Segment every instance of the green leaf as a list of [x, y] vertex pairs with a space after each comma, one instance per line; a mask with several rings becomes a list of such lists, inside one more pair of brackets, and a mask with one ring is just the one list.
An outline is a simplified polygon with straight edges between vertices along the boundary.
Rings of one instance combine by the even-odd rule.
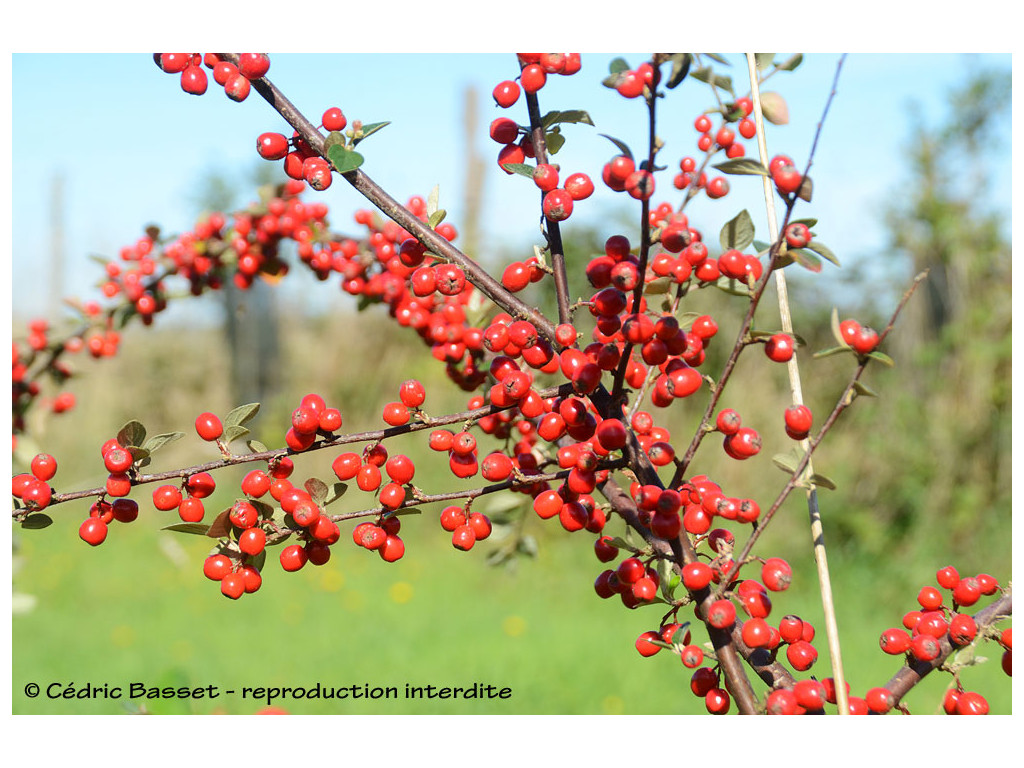
[[534, 175], [534, 166], [520, 163], [508, 163], [501, 166], [503, 168], [512, 172], [526, 177], [532, 179]]
[[772, 124], [781, 125], [788, 124], [789, 120], [788, 106], [784, 98], [776, 92], [771, 91], [767, 91], [760, 94], [762, 113], [765, 119]]
[[748, 286], [736, 279], [725, 277], [720, 277], [714, 285], [720, 290], [731, 295], [747, 297], [749, 298], [751, 294]]
[[674, 53], [670, 58], [672, 65], [672, 70], [669, 77], [666, 82], [666, 88], [673, 89], [677, 86], [684, 80], [688, 73], [692, 62], [692, 55], [688, 53]]
[[329, 488], [324, 482], [317, 478], [309, 478], [304, 482], [304, 487], [318, 506], [322, 505], [328, 494]]
[[323, 502], [323, 506], [326, 506], [341, 498], [347, 492], [348, 486], [346, 483], [340, 482], [335, 482], [331, 487], [330, 491]]
[[876, 392], [866, 385], [859, 381], [855, 381], [854, 384], [854, 390], [858, 395], [872, 397], [878, 397]]
[[774, 62], [775, 53], [755, 53], [755, 63], [757, 69], [762, 70], [772, 66]]
[[428, 225], [431, 229], [435, 229], [446, 217], [446, 209], [438, 209], [428, 216]]
[[818, 224], [818, 220], [814, 218], [802, 218], [800, 219], [794, 219], [789, 222], [791, 224], [805, 224], [808, 228], [812, 228]]
[[803, 267], [815, 273], [820, 273], [822, 268], [821, 260], [814, 254], [802, 248], [794, 248], [787, 251], [787, 255], [791, 256], [795, 261]]
[[756, 239], [752, 241], [755, 248], [762, 254], [767, 253], [771, 248], [771, 244]]
[[733, 94], [733, 90], [732, 81], [730, 77], [714, 74], [711, 67], [701, 67], [699, 70], [691, 71], [690, 75], [696, 79], [722, 89], [726, 90], [729, 94]]
[[797, 193], [797, 197], [807, 202], [811, 202], [813, 191], [813, 182], [809, 176], [804, 176], [800, 187]]
[[229, 519], [232, 508], [231, 506], [218, 514], [206, 532], [206, 536], [213, 538], [220, 538], [229, 536], [233, 527]]
[[251, 434], [248, 428], [238, 425], [232, 425], [225, 428], [222, 436], [221, 441], [227, 444]]
[[805, 247], [810, 250], [811, 250], [832, 263], [837, 266], [840, 266], [838, 259], [830, 249], [822, 243], [816, 240], [811, 240]]
[[129, 420], [118, 432], [116, 438], [118, 442], [122, 447], [141, 446], [146, 437], [146, 430], [142, 423], [136, 420]]
[[178, 431], [178, 432], [165, 433], [153, 436], [146, 440], [142, 447], [151, 454], [155, 452], [164, 446], [183, 437], [186, 433]]
[[833, 306], [830, 319], [831, 330], [836, 341], [844, 348], [849, 348], [842, 335], [840, 327], [840, 322], [837, 308]]
[[895, 363], [891, 357], [880, 351], [873, 351], [868, 354], [869, 358], [876, 360], [889, 367], [894, 367]]
[[146, 449], [135, 446], [130, 446], [126, 448], [133, 458], [133, 463], [135, 463], [148, 459], [151, 453]]
[[723, 250], [736, 249], [741, 250], [753, 242], [754, 233], [755, 229], [749, 212], [745, 209], [724, 225], [720, 233], [720, 240]]
[[556, 154], [561, 149], [565, 142], [565, 138], [556, 127], [553, 131], [549, 132], [545, 135], [545, 142], [547, 150], [550, 154]]
[[797, 54], [789, 61], [785, 62], [779, 67], [780, 71], [794, 71], [802, 62], [803, 58], [802, 54]]
[[780, 453], [773, 456], [772, 460], [775, 465], [787, 473], [792, 474], [796, 469], [799, 460], [794, 457], [792, 453]]
[[260, 403], [248, 403], [250, 404], [241, 405], [233, 409], [225, 416], [224, 425], [226, 427], [230, 426], [243, 425], [256, 416], [260, 408]]
[[673, 577], [678, 575], [673, 569], [671, 561], [667, 559], [658, 559], [656, 568], [663, 594], [667, 600], [672, 600], [674, 589], [670, 586]]
[[248, 440], [246, 443], [250, 451], [255, 454], [258, 453], [263, 453], [269, 451], [268, 447], [259, 441], [255, 440]]
[[363, 164], [364, 160], [362, 155], [354, 151], [345, 149], [343, 146], [333, 146], [327, 154], [329, 159], [337, 171], [342, 174], [356, 170]]
[[[353, 147], [378, 131], [390, 124], [390, 121], [385, 121], [363, 125], [361, 137], [353, 140]], [[360, 158], [360, 165], [362, 161], [362, 158]]]
[[324, 140], [324, 154], [328, 154], [330, 150], [335, 146], [340, 146], [344, 147], [346, 143], [346, 139], [342, 133], [337, 131], [331, 131]]
[[618, 537], [613, 537], [615, 538], [610, 539], [607, 543], [616, 548], [621, 549], [632, 550], [634, 547], [628, 542], [622, 538]]
[[257, 510], [261, 519], [266, 520], [273, 519], [274, 515], [277, 510], [277, 508], [269, 504], [258, 499], [251, 499], [250, 497], [249, 501]]
[[674, 632], [670, 639], [673, 645], [682, 645], [690, 625], [690, 621], [685, 621]]
[[422, 510], [417, 507], [408, 507], [399, 509], [392, 513], [393, 516], [398, 516], [417, 515], [422, 514]]
[[428, 196], [426, 209], [428, 217], [438, 210], [439, 200], [439, 185], [435, 184]]
[[816, 359], [827, 357], [842, 353], [848, 352], [850, 348], [846, 346], [839, 346], [825, 349], [814, 353], [813, 357]]
[[758, 161], [751, 158], [734, 158], [712, 166], [712, 167], [726, 174], [739, 175], [753, 175], [770, 176], [768, 169]]
[[545, 131], [554, 125], [562, 123], [575, 124], [581, 123], [593, 126], [594, 124], [588, 112], [584, 110], [554, 110], [547, 113], [541, 120], [541, 124]]
[[210, 526], [200, 523], [181, 523], [163, 527], [161, 530], [166, 530], [198, 535], [205, 536]]
[[615, 75], [625, 71], [629, 70], [629, 64], [622, 57], [618, 57], [609, 62], [609, 70], [610, 74]]
[[811, 476], [810, 480], [814, 485], [831, 490], [836, 490], [836, 485], [831, 479], [826, 476], [816, 473]]
[[623, 142], [607, 134], [598, 134], [601, 136], [608, 139], [610, 141], [620, 150], [620, 153], [625, 155], [631, 159], [633, 159], [633, 154], [627, 145]]
[[30, 515], [21, 522], [21, 527], [25, 529], [34, 530], [42, 529], [47, 527], [53, 523], [53, 519], [43, 512], [38, 512]]
[[644, 295], [655, 295], [667, 293], [673, 285], [671, 277], [659, 277], [645, 285], [644, 290]]
[[722, 64], [726, 66], [731, 66], [731, 63], [720, 54], [714, 53], [704, 53], [704, 55], [716, 62]]

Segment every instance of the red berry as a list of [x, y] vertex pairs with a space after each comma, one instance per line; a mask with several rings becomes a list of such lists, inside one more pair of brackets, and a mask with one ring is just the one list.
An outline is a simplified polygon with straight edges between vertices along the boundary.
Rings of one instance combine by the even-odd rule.
[[220, 419], [216, 415], [206, 412], [199, 415], [195, 422], [195, 427], [198, 434], [203, 440], [210, 441], [216, 440], [222, 436], [223, 432], [223, 426]]
[[573, 209], [573, 199], [571, 195], [563, 189], [554, 189], [544, 195], [542, 206], [543, 212], [548, 221], [559, 222], [569, 218]]
[[810, 431], [813, 421], [813, 417], [809, 408], [805, 405], [795, 405], [786, 409], [784, 416], [787, 433], [792, 436], [795, 435], [806, 436]]
[[965, 691], [961, 693], [956, 702], [956, 713], [960, 715], [986, 715], [989, 711], [989, 705], [986, 699], [980, 694], [973, 692]]
[[39, 481], [46, 482], [53, 478], [57, 470], [57, 464], [55, 459], [50, 454], [38, 454], [31, 460], [31, 472]]
[[230, 558], [222, 554], [214, 554], [205, 559], [203, 569], [204, 575], [208, 578], [215, 581], [220, 581], [231, 572], [232, 566], [232, 562]]
[[981, 591], [977, 577], [966, 577], [961, 579], [953, 589], [953, 597], [957, 604], [961, 606], [969, 606], [974, 604], [980, 599]]
[[205, 514], [205, 508], [202, 501], [198, 498], [189, 497], [182, 500], [178, 506], [179, 516], [183, 522], [192, 523], [196, 523], [201, 522]]
[[109, 473], [120, 474], [125, 472], [133, 465], [134, 461], [131, 453], [127, 450], [118, 446], [107, 452], [104, 456], [104, 464]]
[[883, 687], [875, 687], [868, 690], [864, 698], [868, 707], [873, 712], [883, 714], [891, 710], [895, 703], [895, 698], [889, 690]]
[[591, 196], [595, 190], [594, 183], [586, 173], [574, 173], [565, 180], [563, 187], [574, 201], [585, 199]]
[[729, 711], [731, 699], [728, 692], [723, 688], [716, 687], [707, 692], [705, 696], [705, 705], [707, 710], [710, 714], [723, 715]]
[[238, 69], [246, 78], [255, 79], [263, 77], [269, 69], [270, 65], [269, 57], [264, 53], [243, 53], [239, 55], [238, 65]]
[[386, 405], [383, 411], [383, 420], [388, 424], [392, 426], [400, 426], [408, 423], [410, 417], [408, 409], [403, 403], [397, 402], [393, 402]]
[[535, 93], [543, 87], [546, 81], [546, 74], [543, 68], [538, 64], [530, 64], [523, 68], [520, 76], [520, 80], [523, 89], [529, 94]]
[[253, 556], [257, 555], [264, 550], [266, 543], [266, 534], [264, 530], [260, 528], [253, 527], [243, 531], [238, 540], [239, 548], [243, 553]]
[[324, 129], [330, 132], [337, 131], [343, 131], [347, 125], [347, 120], [341, 109], [337, 107], [328, 108], [323, 114], [322, 119], [322, 124]]
[[662, 650], [661, 646], [654, 644], [651, 640], [661, 640], [660, 634], [656, 631], [650, 630], [640, 634], [635, 642], [636, 649], [641, 656], [646, 657], [652, 656]]
[[787, 334], [774, 334], [765, 345], [765, 353], [773, 362], [788, 362], [793, 356], [795, 349], [795, 343], [793, 337]]
[[735, 623], [736, 615], [735, 607], [731, 601], [727, 599], [721, 599], [712, 603], [708, 610], [707, 619], [709, 624], [714, 627], [721, 629], [727, 628]]
[[904, 630], [899, 628], [890, 628], [881, 634], [879, 644], [882, 650], [886, 653], [892, 655], [900, 655], [905, 653], [910, 649], [911, 643], [911, 635]]
[[257, 139], [257, 150], [259, 155], [266, 160], [279, 160], [284, 158], [288, 154], [289, 146], [287, 138], [280, 133], [268, 132], [260, 135]]
[[163, 511], [168, 511], [172, 509], [176, 509], [180, 504], [182, 500], [182, 496], [181, 492], [177, 487], [170, 485], [166, 485], [156, 488], [153, 492], [153, 502], [156, 509]]
[[308, 554], [302, 545], [298, 544], [294, 544], [283, 548], [279, 556], [279, 559], [283, 569], [287, 571], [298, 571], [305, 565], [308, 559]]
[[208, 81], [206, 73], [199, 66], [190, 65], [183, 70], [181, 76], [181, 87], [187, 93], [194, 95], [201, 95], [206, 92], [208, 85]]
[[493, 90], [492, 95], [497, 105], [503, 108], [511, 107], [518, 99], [520, 95], [520, 87], [515, 81], [507, 80], [498, 84]]
[[79, 535], [84, 541], [92, 546], [97, 546], [105, 540], [107, 533], [107, 524], [98, 518], [89, 517], [81, 525], [79, 531]]

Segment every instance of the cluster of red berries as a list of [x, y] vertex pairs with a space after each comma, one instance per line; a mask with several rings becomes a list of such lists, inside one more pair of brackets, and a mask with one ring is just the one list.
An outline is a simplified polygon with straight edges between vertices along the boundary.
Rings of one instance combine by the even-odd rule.
[[[154, 231], [120, 250], [119, 258], [106, 263], [101, 292], [112, 304], [105, 308], [95, 301], [76, 303], [85, 321], [64, 338], [56, 338], [45, 319], [31, 321], [27, 343], [14, 342], [12, 367], [13, 423], [14, 435], [24, 430], [24, 415], [43, 392], [38, 381], [45, 376], [63, 383], [73, 373], [61, 356], [85, 351], [96, 360], [117, 355], [121, 339], [114, 320], [127, 304], [145, 325], [151, 324], [156, 314], [166, 309], [168, 296], [167, 278], [175, 276], [186, 280], [193, 295], [219, 288], [230, 278], [238, 288], [248, 289], [259, 275], [273, 280], [287, 273], [288, 265], [278, 257], [282, 240], [296, 241], [299, 258], [321, 279], [343, 268], [360, 250], [355, 241], [335, 242], [328, 237], [325, 219], [328, 208], [321, 203], [303, 203], [298, 196], [305, 183], [291, 180], [281, 190], [281, 194], [230, 218], [219, 212], [204, 217], [194, 229], [161, 246]], [[74, 394], [63, 391], [55, 396], [50, 407], [58, 414], [74, 407]]]
[[241, 102], [249, 95], [251, 88], [251, 81], [263, 77], [270, 68], [270, 60], [266, 53], [240, 53], [237, 66], [228, 61], [222, 60], [214, 53], [155, 53], [153, 59], [160, 69], [169, 74], [180, 74], [182, 90], [187, 93], [200, 96], [206, 92], [208, 85], [208, 79], [203, 67], [212, 70], [214, 81], [223, 87], [227, 96], [237, 102]]
[[48, 506], [52, 498], [53, 490], [48, 482], [55, 476], [57, 469], [57, 463], [53, 456], [46, 454], [38, 454], [32, 460], [30, 466], [30, 473], [23, 473], [16, 475], [12, 478], [12, 493], [15, 498], [20, 500], [25, 507], [30, 510], [41, 510]]
[[517, 102], [521, 92], [520, 83], [526, 92], [532, 94], [540, 90], [545, 85], [548, 74], [571, 75], [581, 70], [581, 57], [579, 53], [518, 53], [518, 57], [521, 67], [518, 84], [515, 80], [506, 80], [499, 83], [493, 90], [492, 95], [496, 104], [502, 108], [509, 108]]
[[454, 548], [464, 551], [472, 549], [476, 542], [487, 539], [492, 531], [492, 524], [488, 517], [481, 513], [470, 511], [469, 506], [463, 507], [453, 505], [443, 509], [440, 515], [440, 524], [443, 529], [452, 533], [452, 543]]
[[860, 355], [866, 355], [873, 351], [879, 343], [879, 334], [873, 329], [867, 326], [862, 326], [858, 321], [851, 319], [840, 322], [841, 341]]
[[[293, 131], [290, 141], [284, 134], [273, 132], [265, 132], [257, 137], [257, 152], [264, 159], [273, 161], [284, 160], [283, 168], [286, 175], [295, 180], [304, 181], [316, 191], [323, 191], [331, 185], [333, 179], [331, 166], [325, 159], [314, 152], [307, 142], [300, 138], [297, 131]], [[348, 124], [347, 118], [339, 107], [330, 107], [323, 113], [321, 127], [330, 132], [342, 132]], [[349, 132], [351, 139], [361, 125], [356, 123]]]
[[[942, 641], [947, 641], [953, 649], [963, 648], [979, 638], [977, 624], [971, 615], [960, 612], [960, 608], [974, 605], [984, 596], [995, 595], [999, 590], [999, 583], [991, 575], [983, 573], [972, 576], [961, 576], [954, 566], [945, 566], [936, 572], [937, 586], [926, 585], [920, 589], [917, 598], [920, 608], [908, 612], [902, 617], [903, 628], [893, 627], [884, 631], [879, 638], [880, 647], [885, 653], [896, 656], [906, 655], [909, 659], [921, 662], [931, 662], [942, 654]], [[987, 714], [988, 708], [987, 701], [977, 693], [965, 692], [957, 678], [957, 688], [948, 692], [944, 704], [947, 714]], [[1012, 671], [1012, 630], [1008, 628], [999, 635], [999, 642], [1003, 647], [1002, 668], [1009, 677]], [[942, 590], [948, 592], [948, 606]]]

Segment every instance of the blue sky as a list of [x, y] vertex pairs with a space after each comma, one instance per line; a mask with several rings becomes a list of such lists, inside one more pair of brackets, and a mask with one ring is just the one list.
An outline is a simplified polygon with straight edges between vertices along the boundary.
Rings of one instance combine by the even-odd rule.
[[[13, 147], [12, 177], [13, 305], [16, 316], [46, 307], [50, 240], [50, 188], [57, 175], [64, 183], [66, 264], [65, 293], [89, 294], [100, 269], [88, 255], [113, 256], [153, 221], [172, 233], [190, 227], [199, 212], [200, 181], [213, 171], [235, 181], [243, 191], [258, 159], [254, 147], [259, 132], [285, 129], [285, 124], [255, 92], [242, 104], [231, 102], [214, 82], [201, 98], [184, 94], [174, 76], [161, 73], [148, 54], [14, 54], [12, 65]], [[460, 225], [465, 141], [461, 118], [465, 88], [472, 85], [478, 93], [477, 148], [486, 159], [483, 222], [489, 237], [478, 255], [484, 262], [511, 246], [528, 255], [536, 237], [537, 192], [525, 178], [506, 176], [494, 163], [498, 146], [487, 137], [488, 122], [501, 114], [526, 122], [523, 99], [508, 111], [494, 106], [489, 93], [496, 83], [518, 72], [512, 54], [413, 54], [273, 55], [269, 76], [315, 123], [325, 107], [340, 106], [349, 118], [393, 123], [365, 143], [365, 171], [401, 201], [440, 185], [441, 203], [456, 226]], [[878, 257], [884, 243], [877, 219], [884, 203], [896, 193], [906, 168], [899, 157], [916, 119], [927, 126], [944, 118], [947, 92], [973, 67], [1010, 66], [1010, 55], [855, 54], [847, 57], [814, 162], [815, 198], [797, 212], [820, 219], [817, 233], [848, 268]], [[642, 152], [645, 132], [643, 100], [628, 101], [599, 84], [613, 55], [622, 55], [635, 67], [641, 54], [584, 54], [582, 71], [571, 77], [552, 77], [540, 93], [541, 109], [588, 109], [596, 126], [566, 126], [567, 146], [556, 157], [565, 174], [583, 170], [598, 178], [601, 165], [617, 151], [599, 132], [614, 135]], [[803, 166], [836, 72], [837, 54], [812, 54], [794, 73], [779, 73], [764, 88], [781, 92], [789, 104], [791, 124], [767, 127], [768, 153], [787, 153]], [[660, 161], [674, 167], [683, 155], [697, 153], [693, 117], [711, 102], [705, 86], [688, 81], [659, 103], [659, 134], [666, 142]], [[691, 221], [715, 242], [720, 224], [746, 206], [762, 238], [768, 239], [760, 184], [756, 177], [731, 177], [733, 191], [721, 202], [700, 198], [689, 206]], [[599, 186], [597, 194], [580, 204], [564, 228], [570, 238], [574, 222], [607, 224], [615, 209], [639, 209], [638, 203]], [[351, 213], [366, 202], [339, 180], [326, 193], [306, 193], [329, 204], [335, 229], [351, 228]], [[1009, 200], [1010, 167], [1006, 166], [992, 184], [993, 199]], [[676, 199], [669, 170], [660, 175], [655, 201]], [[746, 69], [743, 57], [731, 54], [733, 83], [745, 92]], [[1003, 151], [1009, 154], [1009, 122]]]

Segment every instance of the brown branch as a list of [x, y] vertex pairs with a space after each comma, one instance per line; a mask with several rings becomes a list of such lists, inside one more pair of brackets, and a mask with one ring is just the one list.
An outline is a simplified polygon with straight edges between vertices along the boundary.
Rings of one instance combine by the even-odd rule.
[[[548, 220], [542, 216], [551, 260], [552, 272], [555, 284], [559, 323], [567, 323], [571, 321], [569, 289], [563, 245], [558, 222]], [[525, 93], [530, 122], [530, 135], [537, 164], [547, 163], [546, 140], [536, 93]], [[545, 193], [541, 192], [542, 202]]]
[[[940, 652], [939, 656], [931, 661], [920, 661], [908, 656], [908, 662], [883, 686], [893, 694], [897, 703], [926, 676], [934, 670], [942, 666], [951, 655], [962, 649], [952, 646], [947, 635], [939, 638]], [[978, 631], [978, 637], [982, 636], [987, 629], [1001, 619], [1012, 615], [1012, 591], [1008, 589], [1000, 599], [973, 615]]]
[[[438, 234], [388, 194], [359, 168], [340, 175], [387, 216], [405, 229], [431, 252], [445, 260], [459, 265], [465, 272], [468, 280], [493, 302], [514, 317], [529, 320], [546, 339], [554, 343], [554, 324], [535, 308], [528, 306], [506, 289], [475, 261]], [[293, 127], [312, 150], [329, 162], [324, 151], [324, 137], [316, 128], [267, 78], [251, 80], [252, 87]], [[217, 56], [237, 64], [237, 54], [225, 53]]]
[[[758, 526], [754, 530], [729, 572], [724, 576], [717, 592], [720, 596], [728, 584], [748, 557], [756, 543], [790, 493], [798, 486], [814, 452], [824, 437], [831, 429], [839, 417], [852, 403], [856, 396], [855, 388], [871, 358], [867, 356], [861, 356], [859, 364], [832, 411], [819, 431], [809, 442], [807, 450], [791, 474], [786, 484], [766, 513], [758, 521]], [[912, 284], [904, 294], [883, 331], [879, 336], [879, 343], [887, 336], [894, 326], [897, 318], [920, 283], [928, 275], [926, 271], [916, 276]]]
[[[253, 462], [269, 462], [280, 457], [311, 453], [322, 449], [355, 443], [380, 441], [395, 436], [473, 420], [519, 407], [515, 405], [502, 407], [488, 405], [483, 407], [438, 417], [428, 418], [418, 422], [382, 429], [336, 436], [326, 436], [303, 451], [297, 452], [289, 448], [275, 449], [247, 454], [233, 455], [217, 460], [189, 467], [151, 474], [139, 474], [132, 478], [132, 486], [185, 478], [195, 474]], [[47, 509], [58, 504], [83, 498], [106, 495], [106, 489], [102, 487], [92, 489], [53, 495]], [[564, 384], [557, 387], [551, 387], [538, 392], [544, 398], [566, 395], [572, 391], [572, 384]], [[12, 516], [24, 515], [26, 510], [22, 508], [13, 512]]]

